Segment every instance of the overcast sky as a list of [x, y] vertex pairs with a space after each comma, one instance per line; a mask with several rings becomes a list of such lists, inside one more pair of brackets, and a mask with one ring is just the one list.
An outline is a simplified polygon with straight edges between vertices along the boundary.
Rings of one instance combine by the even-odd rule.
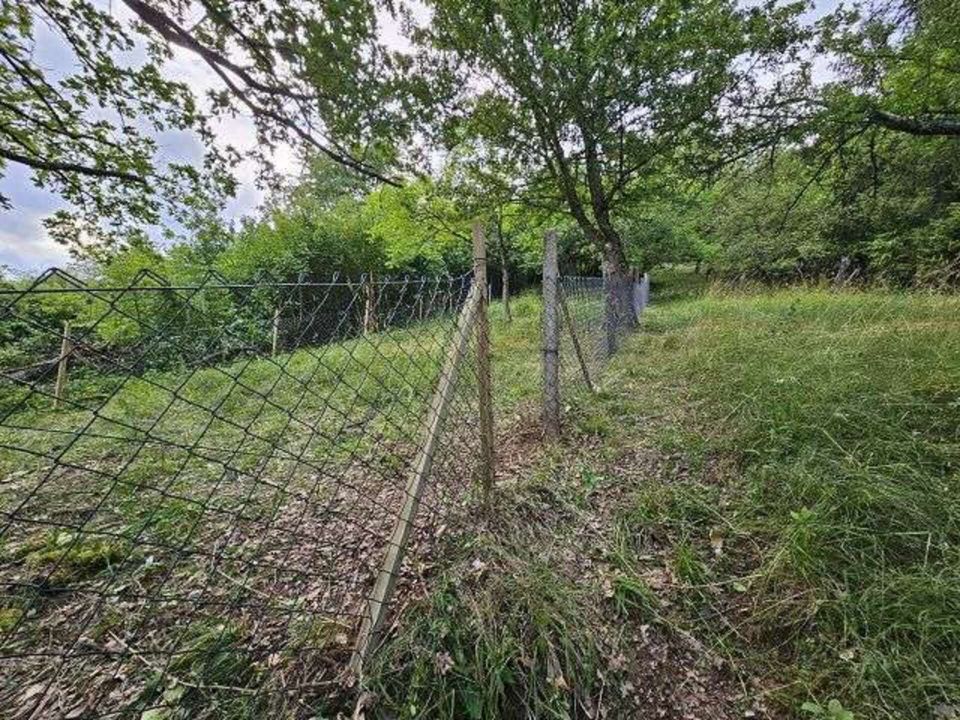
[[[28, 170], [11, 162], [0, 180], [0, 194], [12, 201], [13, 209], [0, 212], [0, 263], [16, 270], [32, 273], [54, 266], [62, 266], [70, 262], [66, 250], [51, 240], [40, 223], [42, 219], [64, 205], [54, 194], [34, 186]], [[177, 50], [173, 60], [165, 67], [170, 76], [187, 82], [199, 98], [209, 89], [220, 85], [206, 65], [184, 50]], [[249, 162], [238, 168], [239, 191], [227, 208], [227, 217], [232, 219], [255, 211], [263, 199], [263, 194], [255, 185], [255, 169]], [[64, 72], [72, 60], [62, 42], [38, 25], [35, 61], [47, 70], [54, 73]], [[170, 160], [196, 160], [200, 158], [200, 145], [196, 138], [184, 133], [167, 133], [158, 138], [161, 159]], [[220, 119], [216, 127], [218, 137], [241, 150], [248, 149], [255, 140], [252, 123], [248, 117]], [[296, 154], [291, 148], [280, 148], [274, 158], [278, 170], [294, 175], [299, 169]], [[403, 47], [405, 43], [395, 23], [387, 17], [381, 19], [384, 43], [394, 47]], [[833, 9], [837, 0], [817, 0], [816, 16]], [[112, 5], [113, 12], [122, 16], [125, 11], [121, 2]]]

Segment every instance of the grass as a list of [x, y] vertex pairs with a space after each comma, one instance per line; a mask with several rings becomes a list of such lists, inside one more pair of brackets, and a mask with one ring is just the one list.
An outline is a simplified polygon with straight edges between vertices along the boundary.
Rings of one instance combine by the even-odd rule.
[[[365, 684], [378, 700], [374, 708], [377, 717], [484, 719], [522, 717], [553, 718], [588, 717], [601, 649], [592, 632], [596, 624], [584, 621], [592, 611], [592, 594], [572, 578], [562, 559], [561, 544], [548, 541], [559, 533], [572, 538], [577, 517], [582, 517], [583, 496], [567, 483], [554, 483], [563, 466], [555, 459], [553, 471], [539, 474], [519, 490], [499, 495], [488, 526], [448, 548], [448, 568], [434, 581], [432, 593], [411, 612], [390, 642], [373, 658]], [[550, 528], [545, 534], [536, 528]]]
[[941, 295], [817, 289], [788, 289], [771, 292], [694, 292], [652, 309], [644, 331], [623, 354], [622, 372], [660, 422], [648, 432], [661, 452], [680, 452], [687, 467], [635, 491], [634, 527], [643, 532], [656, 526], [670, 542], [681, 596], [694, 606], [693, 623], [726, 653], [787, 682], [776, 695], [788, 709], [827, 707], [831, 699], [867, 718], [930, 717], [933, 707], [955, 708], [960, 700], [960, 531], [960, 321], [960, 298]]
[[[690, 273], [664, 272], [654, 276], [653, 302], [640, 333], [629, 339], [604, 376], [603, 393], [574, 404], [567, 415], [566, 470], [552, 478], [547, 500], [538, 477], [557, 461], [549, 455], [502, 493], [501, 506], [523, 505], [538, 497], [539, 513], [588, 513], [588, 534], [574, 539], [563, 522], [529, 535], [529, 516], [483, 538], [488, 557], [507, 552], [515, 561], [504, 567], [492, 562], [483, 588], [441, 582], [435, 594], [408, 613], [408, 623], [392, 638], [371, 681], [382, 702], [381, 717], [578, 717], [576, 697], [598, 699], [598, 681], [587, 672], [569, 672], [567, 702], [552, 709], [515, 698], [550, 697], [550, 672], [543, 666], [522, 676], [514, 670], [535, 652], [540, 634], [512, 617], [534, 618], [541, 610], [558, 619], [550, 645], [588, 647], [596, 658], [605, 624], [620, 617], [627, 627], [650, 624], [678, 637], [695, 637], [747, 687], [735, 700], [741, 713], [760, 705], [775, 715], [844, 719], [957, 717], [960, 705], [960, 298], [950, 295], [808, 288], [734, 290], [709, 287]], [[604, 557], [603, 580], [567, 573], [559, 547]], [[478, 710], [468, 703], [469, 688], [482, 688], [495, 668], [510, 668], [508, 690], [485, 696]], [[545, 607], [530, 608], [529, 581], [543, 583]], [[455, 662], [445, 674], [427, 647], [448, 651]], [[530, 547], [516, 550], [514, 535], [522, 536]]]
[[[545, 449], [529, 426], [539, 395], [540, 305], [533, 294], [516, 298], [510, 325], [491, 307], [495, 398], [502, 470], [492, 512], [446, 540], [433, 557], [429, 592], [410, 606], [363, 680], [376, 698], [370, 716], [458, 718], [641, 716], [663, 709], [681, 716], [674, 689], [709, 684], [717, 691], [693, 715], [731, 718], [763, 706], [771, 715], [838, 719], [950, 718], [960, 705], [960, 298], [935, 294], [800, 288], [735, 290], [709, 287], [689, 272], [655, 274], [652, 306], [605, 373], [600, 394], [565, 393], [565, 443]], [[160, 543], [215, 542], [217, 526], [209, 506], [259, 519], [284, 504], [284, 494], [311, 482], [309, 460], [330, 459], [332, 469], [359, 452], [383, 477], [398, 477], [433, 378], [413, 366], [440, 362], [427, 325], [400, 333], [377, 351], [347, 344], [329, 348], [325, 369], [308, 350], [280, 357], [293, 378], [264, 360], [208, 368], [182, 386], [185, 399], [161, 415], [170, 398], [161, 388], [186, 379], [173, 372], [130, 381], [106, 405], [115, 423], [97, 420], [63, 457], [75, 468], [55, 477], [57, 494], [30, 500], [55, 524], [82, 517], [106, 491], [109, 501], [86, 527], [105, 531], [80, 537], [61, 528], [2, 540], [3, 566], [33, 574], [54, 571], [55, 584], [125, 581], [149, 590], [162, 578], [189, 585], [203, 563], [174, 562], [133, 542], [144, 535]], [[264, 628], [257, 618], [206, 614], [178, 627], [177, 685], [148, 673], [142, 703], [162, 700], [155, 717], [258, 717], [267, 712], [263, 697], [234, 692], [325, 661], [327, 650], [342, 653], [349, 630], [337, 618], [301, 612], [307, 587], [289, 586], [290, 626]], [[8, 449], [0, 452], [1, 502], [16, 505], [87, 416], [35, 402], [5, 424], [0, 442], [42, 452], [29, 458]], [[67, 618], [56, 594], [27, 598], [11, 592], [0, 600], [0, 629], [13, 630], [26, 617]], [[136, 611], [99, 616], [90, 638], [121, 637]], [[249, 540], [230, 548], [221, 569], [238, 576], [260, 547]], [[252, 496], [243, 478], [255, 476], [294, 482]], [[290, 654], [250, 653], [251, 639], [265, 634]], [[100, 378], [78, 395], [110, 392], [115, 379]], [[650, 643], [674, 660], [652, 664], [643, 652]], [[291, 427], [283, 409], [294, 406], [299, 421], [321, 433]], [[628, 697], [637, 684], [655, 691], [638, 705]], [[123, 480], [111, 486], [98, 472], [118, 469]], [[312, 483], [312, 502], [325, 503], [324, 485]], [[147, 426], [165, 447], [142, 443]], [[229, 423], [200, 409], [220, 405]], [[336, 429], [359, 423], [365, 432], [340, 434]], [[201, 439], [202, 457], [183, 447]], [[735, 681], [710, 674], [720, 664]], [[242, 590], [224, 583], [225, 599]]]

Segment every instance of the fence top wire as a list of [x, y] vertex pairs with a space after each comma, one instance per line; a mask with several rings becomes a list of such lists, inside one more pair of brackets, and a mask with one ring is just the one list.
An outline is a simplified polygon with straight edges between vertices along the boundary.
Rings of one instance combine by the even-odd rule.
[[[282, 280], [268, 273], [259, 273], [255, 280], [246, 282], [233, 281], [216, 271], [210, 270], [195, 283], [172, 283], [154, 271], [142, 269], [126, 285], [99, 285], [58, 268], [52, 268], [20, 287], [0, 287], [0, 297], [27, 295], [60, 294], [73, 292], [116, 293], [163, 291], [188, 291], [200, 288], [238, 290], [266, 287], [285, 288], [297, 288], [354, 287], [360, 284], [370, 283], [382, 286], [444, 281], [456, 282], [471, 277], [472, 271], [458, 275], [442, 274], [429, 276], [409, 275], [379, 275], [364, 273], [355, 278], [341, 277], [339, 273], [333, 273], [329, 279], [321, 280], [302, 277], [295, 280]], [[43, 287], [43, 283], [58, 279], [70, 284], [66, 287]], [[153, 280], [155, 285], [140, 285], [143, 280]]]
[[[216, 716], [227, 708], [267, 716], [309, 717], [349, 657], [351, 637], [364, 616], [366, 600], [404, 499], [404, 482], [422, 442], [421, 430], [471, 277], [369, 278], [354, 280], [230, 283], [213, 273], [196, 285], [174, 285], [146, 270], [125, 287], [92, 287], [61, 271], [50, 271], [25, 288], [5, 289], [0, 328], [6, 339], [0, 359], [0, 704], [33, 717], [133, 715], [157, 708], [200, 718]], [[476, 457], [476, 362], [472, 355], [462, 369], [409, 548], [416, 557], [428, 556], [439, 530], [464, 511], [470, 483], [463, 460]], [[39, 298], [66, 292], [93, 297], [94, 308], [71, 331], [69, 357], [59, 355], [63, 315], [77, 308], [51, 308]], [[416, 564], [405, 562], [400, 572], [411, 587], [417, 582]], [[14, 364], [53, 352], [53, 360], [25, 369]], [[69, 359], [69, 378], [61, 388], [55, 371]], [[143, 304], [141, 290], [155, 292], [159, 302]]]

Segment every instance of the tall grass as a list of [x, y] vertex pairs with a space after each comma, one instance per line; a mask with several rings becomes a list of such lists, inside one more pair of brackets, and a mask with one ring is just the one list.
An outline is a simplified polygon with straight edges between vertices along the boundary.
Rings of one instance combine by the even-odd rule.
[[[764, 664], [783, 686], [780, 696], [789, 707], [818, 711], [833, 697], [865, 718], [927, 718], [960, 705], [960, 298], [931, 294], [790, 289], [769, 292], [697, 292], [651, 309], [645, 329], [625, 355], [621, 369], [652, 412], [661, 416], [655, 435], [661, 449], [682, 452], [692, 463], [691, 473], [648, 486], [637, 494], [636, 526], [662, 523], [676, 548], [694, 538], [711, 573], [709, 594], [702, 583], [686, 583], [701, 625], [729, 652]], [[713, 559], [707, 535], [712, 530], [727, 537], [723, 558]]]

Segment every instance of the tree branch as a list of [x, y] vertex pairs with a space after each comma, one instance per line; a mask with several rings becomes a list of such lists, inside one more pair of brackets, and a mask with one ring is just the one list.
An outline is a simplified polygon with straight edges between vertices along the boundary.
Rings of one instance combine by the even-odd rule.
[[960, 119], [944, 117], [911, 117], [895, 114], [884, 110], [874, 109], [867, 114], [869, 121], [885, 128], [918, 136], [960, 136]]
[[36, 169], [54, 172], [66, 172], [101, 178], [113, 178], [148, 186], [147, 180], [141, 176], [123, 171], [100, 168], [83, 165], [77, 163], [63, 162], [33, 158], [15, 152], [6, 148], [0, 147], [0, 158]]

